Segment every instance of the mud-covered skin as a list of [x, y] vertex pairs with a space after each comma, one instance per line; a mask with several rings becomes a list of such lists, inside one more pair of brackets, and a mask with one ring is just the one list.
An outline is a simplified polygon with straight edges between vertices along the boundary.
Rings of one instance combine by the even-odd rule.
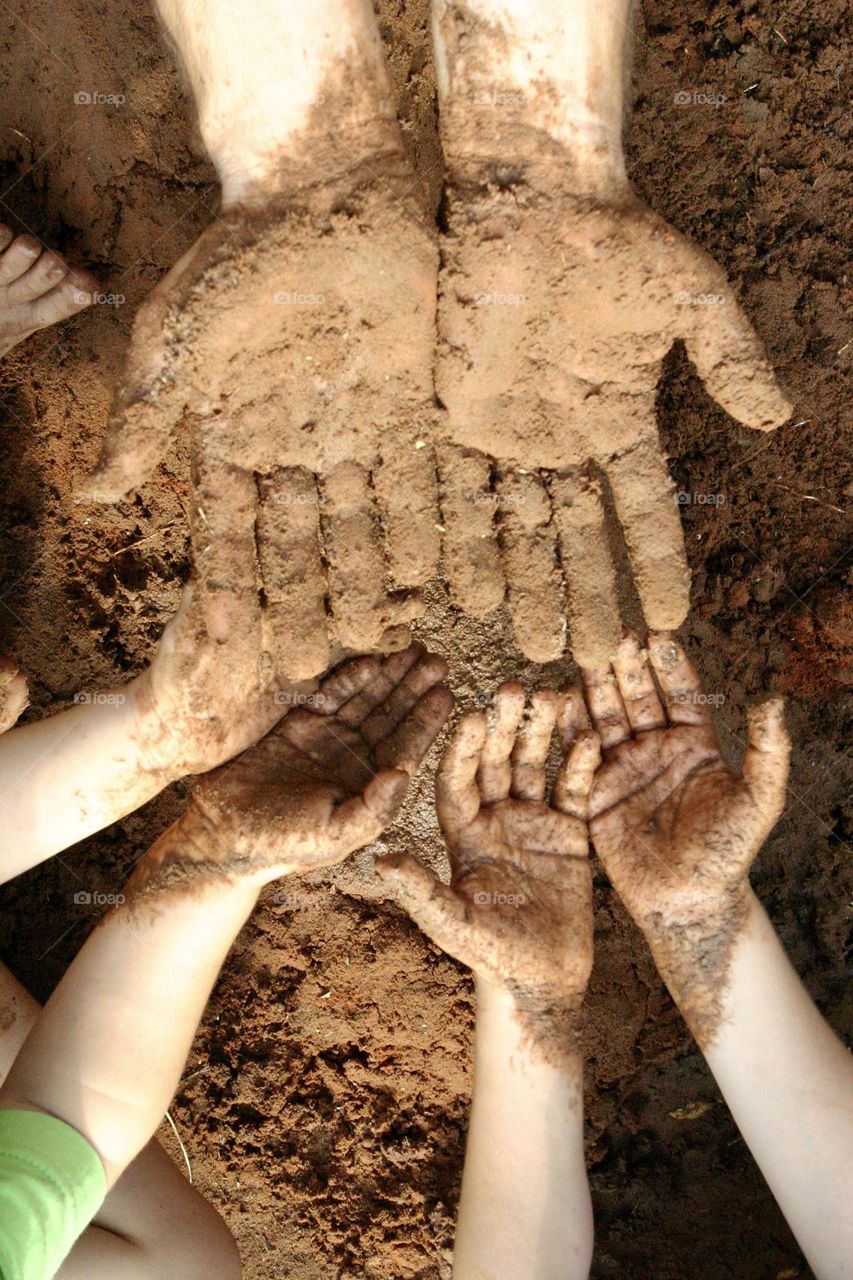
[[631, 635], [622, 641], [612, 674], [585, 672], [586, 697], [592, 721], [604, 743], [604, 762], [597, 772], [590, 799], [590, 830], [596, 850], [614, 886], [648, 940], [659, 969], [700, 1046], [711, 1044], [722, 1015], [732, 949], [748, 920], [749, 867], [783, 809], [790, 745], [779, 698], [749, 710], [749, 740], [740, 777], [722, 760], [707, 701], [697, 675], [675, 639], [665, 634], [652, 634], [646, 652]]
[[280, 718], [278, 724], [250, 750], [203, 778], [194, 790], [188, 811], [148, 852], [128, 885], [127, 896], [130, 902], [155, 901], [164, 893], [192, 890], [214, 878], [242, 879], [260, 885], [281, 875], [329, 866], [380, 835], [403, 801], [410, 779], [452, 710], [453, 698], [442, 682], [446, 664], [416, 644], [382, 661], [368, 657], [351, 660], [336, 670], [303, 703]]
[[[415, 181], [400, 150], [389, 147], [348, 171], [307, 182], [301, 169], [292, 175], [293, 187], [225, 210], [151, 295], [136, 317], [129, 362], [115, 401], [104, 449], [89, 491], [100, 500], [116, 500], [150, 474], [182, 420], [193, 424], [195, 495], [205, 521], [194, 520], [193, 547], [202, 592], [214, 591], [224, 576], [264, 594], [279, 607], [273, 635], [276, 672], [284, 679], [306, 679], [327, 669], [334, 644], [356, 651], [398, 648], [409, 640], [401, 631], [421, 607], [410, 591], [432, 576], [440, 551], [435, 466], [430, 444], [437, 254], [435, 230], [424, 217]], [[199, 540], [234, 544], [228, 569], [208, 582]], [[257, 540], [242, 536], [257, 514]]]
[[0, 733], [4, 733], [14, 725], [28, 705], [28, 685], [26, 677], [14, 662], [7, 658], [0, 656]]
[[[740, 310], [722, 271], [702, 249], [692, 244], [636, 199], [627, 184], [604, 197], [576, 195], [569, 158], [549, 139], [517, 132], [506, 140], [506, 150], [452, 160], [447, 233], [442, 244], [436, 391], [446, 410], [438, 425], [439, 439], [462, 448], [485, 450], [500, 463], [499, 491], [509, 467], [540, 474], [544, 508], [561, 507], [561, 521], [537, 520], [533, 537], [561, 550], [573, 612], [580, 620], [572, 650], [581, 665], [602, 665], [613, 656], [620, 632], [615, 592], [597, 600], [587, 599], [582, 575], [573, 584], [572, 506], [554, 489], [585, 482], [600, 509], [600, 478], [606, 477], [625, 536], [645, 616], [652, 626], [667, 629], [680, 625], [688, 609], [690, 584], [673, 484], [659, 444], [654, 404], [663, 359], [675, 341], [681, 338], [709, 391], [731, 415], [764, 431], [785, 422], [792, 408], [779, 389], [757, 336]], [[540, 661], [558, 656], [563, 647], [559, 580], [543, 591], [533, 618], [523, 591], [518, 558], [504, 551], [503, 569], [519, 642], [526, 653]], [[479, 617], [504, 590], [500, 577], [473, 584], [450, 580], [455, 603]], [[506, 529], [513, 507], [498, 502], [496, 524], [511, 549], [518, 542]], [[448, 543], [463, 536], [445, 515]], [[604, 540], [603, 511], [595, 537]], [[594, 554], [610, 558], [606, 545]]]
[[505, 683], [496, 693], [490, 720], [482, 711], [464, 716], [441, 763], [436, 788], [438, 814], [451, 859], [451, 884], [446, 886], [411, 856], [400, 854], [377, 859], [376, 870], [389, 891], [433, 941], [469, 967], [480, 978], [512, 995], [518, 1018], [538, 1056], [558, 1063], [576, 1051], [580, 1007], [592, 967], [592, 880], [588, 857], [586, 799], [600, 753], [596, 734], [580, 734], [560, 769], [550, 799], [546, 799], [545, 764], [558, 717], [567, 746], [574, 739], [560, 695], [546, 688], [534, 693], [527, 719], [523, 687]]

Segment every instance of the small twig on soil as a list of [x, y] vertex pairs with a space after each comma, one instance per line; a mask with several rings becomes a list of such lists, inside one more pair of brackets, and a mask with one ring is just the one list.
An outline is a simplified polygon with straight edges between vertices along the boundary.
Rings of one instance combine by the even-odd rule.
[[108, 558], [114, 558], [128, 551], [155, 539], [173, 527], [172, 523], [158, 530], [154, 533], [129, 544], [126, 546], [108, 554]]
[[769, 481], [769, 483], [775, 487], [780, 487], [794, 494], [804, 500], [815, 502], [823, 506], [840, 514], [844, 514], [843, 509], [823, 501], [816, 496], [802, 493], [785, 484], [779, 482]]
[[165, 1117], [169, 1124], [177, 1141], [184, 1158], [188, 1174], [188, 1178], [191, 1185], [193, 1184], [193, 1176], [192, 1169], [187, 1151], [178, 1131], [174, 1121], [169, 1111], [167, 1110]]

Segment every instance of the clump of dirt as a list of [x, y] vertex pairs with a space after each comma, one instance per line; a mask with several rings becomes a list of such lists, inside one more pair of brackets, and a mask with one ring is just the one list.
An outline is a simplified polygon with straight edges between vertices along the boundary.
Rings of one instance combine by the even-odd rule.
[[[850, 733], [839, 664], [848, 628], [837, 607], [848, 545], [843, 510], [849, 467], [839, 422], [850, 350], [843, 322], [844, 229], [849, 221], [842, 88], [843, 5], [837, 0], [786, 7], [722, 0], [704, 13], [646, 0], [636, 48], [629, 163], [640, 198], [713, 255], [730, 280], [797, 406], [792, 423], [768, 437], [737, 426], [709, 400], [679, 349], [667, 356], [656, 410], [676, 487], [693, 585], [684, 638], [719, 706], [718, 721], [728, 757], [743, 751], [745, 707], [767, 691], [787, 691], [794, 758], [787, 808], [752, 878], [809, 990], [838, 1032], [849, 1030], [849, 811], [844, 808], [845, 732]], [[188, 447], [182, 434], [150, 482], [115, 508], [77, 504], [73, 496], [96, 462], [137, 305], [210, 223], [218, 196], [174, 69], [146, 3], [104, 10], [92, 0], [28, 0], [19, 18], [6, 8], [0, 17], [8, 59], [1, 70], [3, 218], [92, 266], [112, 300], [27, 343], [2, 370], [0, 477], [0, 647], [30, 674], [34, 718], [141, 669], [176, 603], [187, 564]], [[269, 892], [240, 939], [209, 1004], [173, 1112], [199, 1186], [223, 1212], [239, 1239], [248, 1277], [297, 1276], [302, 1280], [445, 1280], [449, 1263], [470, 1088], [471, 990], [469, 975], [420, 936], [396, 909], [377, 903], [368, 852], [318, 883], [286, 882]], [[587, 1141], [597, 1227], [596, 1277], [726, 1280], [810, 1275], [635, 929], [599, 869], [595, 869], [596, 949], [585, 1024]], [[73, 900], [80, 890], [117, 892], [141, 852], [184, 808], [187, 787], [178, 784], [144, 809], [7, 886], [0, 897], [2, 959], [44, 999], [96, 921], [96, 910]], [[434, 583], [417, 632], [450, 661], [453, 689], [469, 705], [506, 679], [565, 681], [576, 673], [565, 657], [538, 668], [520, 656], [503, 609], [478, 620], [458, 612]], [[426, 0], [380, 1], [380, 19], [407, 150], [424, 173], [437, 208], [441, 180]], [[399, 821], [377, 848], [414, 852], [440, 870], [446, 863], [433, 812], [432, 754]], [[641, 621], [625, 551], [616, 544], [616, 583], [626, 621]], [[125, 100], [99, 104], [93, 91]]]

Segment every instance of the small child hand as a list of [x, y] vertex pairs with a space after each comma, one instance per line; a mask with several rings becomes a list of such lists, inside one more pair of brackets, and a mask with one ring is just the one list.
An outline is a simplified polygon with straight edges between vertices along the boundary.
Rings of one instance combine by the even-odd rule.
[[210, 770], [257, 742], [282, 716], [282, 701], [276, 700], [273, 674], [265, 672], [261, 653], [252, 638], [236, 627], [228, 640], [218, 643], [208, 636], [193, 582], [185, 586], [178, 612], [166, 628], [149, 667], [129, 686], [137, 717], [137, 733], [146, 769], [169, 780]]
[[[522, 725], [526, 697], [520, 684], [502, 684], [495, 695], [492, 724], [482, 712], [465, 714], [442, 760], [436, 786], [438, 815], [450, 852], [452, 879], [447, 887], [411, 855], [396, 855], [377, 859], [377, 872], [389, 891], [436, 944], [473, 969], [478, 977], [511, 993], [534, 1038], [553, 1049], [558, 1040], [567, 1048], [592, 965], [591, 873], [588, 861], [587, 798], [600, 755], [597, 735], [588, 731], [576, 736], [574, 723], [562, 711], [566, 701], [552, 689], [539, 689], [532, 697], [528, 720]], [[556, 779], [550, 801], [546, 801], [546, 762], [557, 718], [567, 753]]]
[[[651, 633], [648, 652], [642, 651], [634, 635], [623, 639], [611, 673], [585, 673], [585, 691], [591, 719], [602, 740], [605, 760], [595, 777], [590, 804], [590, 828], [594, 845], [616, 890], [649, 941], [663, 976], [674, 990], [695, 1033], [710, 1027], [730, 948], [744, 918], [750, 865], [783, 808], [790, 747], [781, 700], [774, 699], [750, 710], [748, 744], [740, 778], [723, 761], [710, 715], [710, 702], [683, 650], [668, 633]], [[652, 672], [656, 675], [663, 697], [658, 694]]]
[[194, 876], [215, 874], [264, 883], [283, 874], [330, 866], [379, 836], [396, 814], [412, 776], [452, 710], [452, 695], [442, 682], [446, 664], [417, 644], [382, 661], [368, 656], [349, 661], [325, 679], [307, 704], [289, 712], [255, 747], [198, 782], [186, 814], [150, 851], [131, 890], [138, 896]]

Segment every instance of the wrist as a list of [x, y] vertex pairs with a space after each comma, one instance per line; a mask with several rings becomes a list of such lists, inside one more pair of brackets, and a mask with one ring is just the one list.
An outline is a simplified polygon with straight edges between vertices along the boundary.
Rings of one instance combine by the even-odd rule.
[[158, 713], [149, 666], [125, 688], [133, 720], [131, 733], [137, 747], [141, 771], [154, 777], [162, 786], [166, 786], [184, 776], [187, 771], [179, 768], [177, 745], [173, 729], [168, 726]]
[[534, 993], [495, 983], [475, 974], [476, 1011], [478, 1041], [487, 1043], [505, 1057], [514, 1059], [520, 1056], [563, 1070], [568, 1066], [575, 1067], [580, 1058], [581, 1025], [583, 993]]
[[712, 1042], [726, 1011], [726, 998], [732, 954], [739, 938], [744, 934], [760, 907], [747, 878], [726, 891], [674, 911], [649, 913], [640, 923], [659, 972], [693, 1035], [703, 1049]]

